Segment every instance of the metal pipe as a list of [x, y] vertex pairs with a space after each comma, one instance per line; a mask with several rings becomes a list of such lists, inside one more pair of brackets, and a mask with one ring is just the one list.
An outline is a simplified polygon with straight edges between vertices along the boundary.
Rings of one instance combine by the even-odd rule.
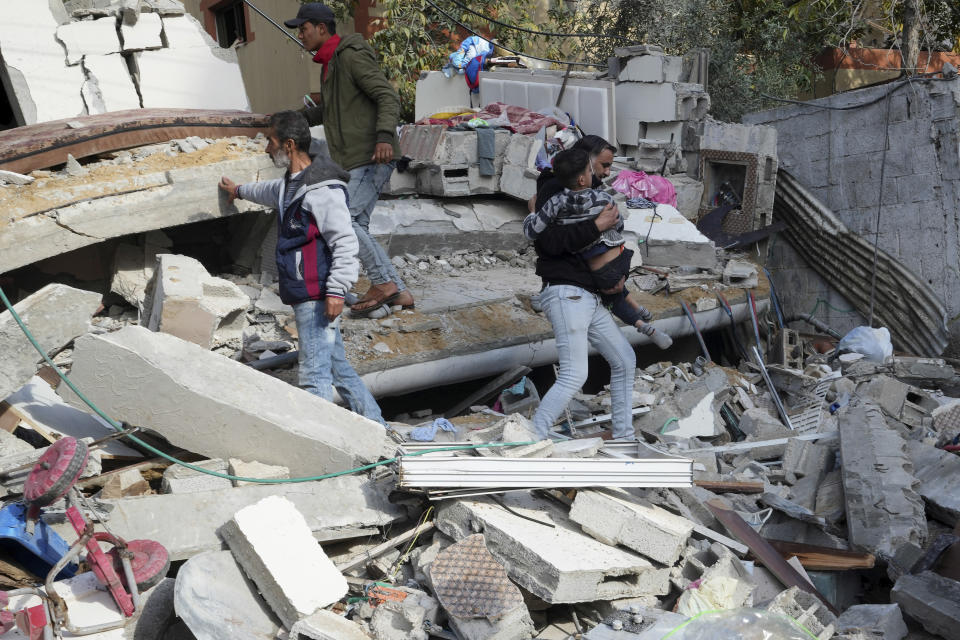
[[258, 14], [269, 22], [303, 49], [307, 50], [303, 43], [289, 32], [283, 27], [254, 5], [248, 0], [243, 0], [244, 3]]
[[842, 335], [820, 320], [807, 313], [797, 313], [785, 320], [787, 323], [798, 320], [801, 320], [836, 339], [842, 339]]
[[[507, 367], [517, 365], [536, 367], [555, 363], [559, 360], [555, 339], [551, 337], [511, 346], [410, 364], [364, 374], [362, 378], [367, 387], [375, 397], [387, 397], [409, 393], [442, 385], [452, 384], [500, 374]], [[681, 315], [658, 319], [652, 323], [658, 331], [663, 331], [675, 338], [692, 335], [692, 330], [685, 316]], [[713, 310], [695, 313], [701, 332], [718, 329], [726, 325], [728, 318], [720, 307]], [[653, 345], [649, 338], [631, 326], [620, 327], [621, 332], [633, 347]], [[732, 310], [736, 323], [749, 319], [749, 303], [732, 304]], [[763, 299], [756, 302], [761, 310], [766, 308], [767, 300]], [[589, 354], [594, 355], [596, 351], [591, 349]]]

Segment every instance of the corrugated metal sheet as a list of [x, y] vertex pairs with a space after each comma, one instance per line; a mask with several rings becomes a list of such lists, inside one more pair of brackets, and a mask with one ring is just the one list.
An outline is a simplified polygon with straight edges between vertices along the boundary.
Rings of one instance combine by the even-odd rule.
[[[834, 213], [818, 200], [789, 173], [781, 169], [778, 174], [774, 211], [775, 219], [786, 223], [785, 236], [812, 268], [865, 316], [869, 313], [874, 251], [872, 243], [847, 229]], [[873, 308], [875, 321], [889, 329], [895, 346], [914, 355], [930, 357], [940, 355], [946, 347], [949, 339], [946, 308], [934, 291], [893, 256], [880, 249], [877, 259], [876, 290]]]

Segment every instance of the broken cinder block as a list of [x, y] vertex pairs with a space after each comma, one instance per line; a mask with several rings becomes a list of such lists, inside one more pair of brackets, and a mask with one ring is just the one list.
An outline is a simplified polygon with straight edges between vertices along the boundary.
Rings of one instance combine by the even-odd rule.
[[159, 254], [154, 275], [151, 313], [146, 326], [151, 330], [171, 334], [208, 349], [228, 344], [238, 347], [242, 345], [242, 333], [247, 324], [246, 310], [250, 305], [250, 299], [237, 285], [227, 280], [211, 276], [200, 262], [190, 257], [172, 254]]
[[219, 531], [245, 573], [257, 586], [261, 594], [288, 630], [298, 621], [320, 608], [334, 603], [346, 594], [348, 587], [346, 580], [313, 537], [304, 517], [289, 500], [278, 496], [271, 496], [239, 511]]

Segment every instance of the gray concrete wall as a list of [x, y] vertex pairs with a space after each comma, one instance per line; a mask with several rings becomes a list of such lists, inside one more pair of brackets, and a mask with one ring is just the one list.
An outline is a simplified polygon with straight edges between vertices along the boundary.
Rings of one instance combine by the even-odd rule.
[[[949, 314], [952, 339], [947, 355], [960, 354], [960, 261], [960, 147], [957, 142], [960, 125], [960, 80], [942, 81], [936, 80], [899, 85], [889, 97], [888, 125], [884, 127], [888, 105], [884, 97], [894, 85], [877, 86], [744, 116], [746, 124], [769, 124], [777, 129], [780, 166], [788, 171], [838, 215], [848, 229], [872, 241], [880, 202], [879, 247], [896, 257], [941, 296]], [[842, 333], [866, 321], [859, 313], [849, 313], [851, 305], [806, 264], [783, 238], [772, 241], [767, 260], [787, 313], [816, 311], [816, 316]], [[835, 107], [859, 106], [848, 110], [818, 109], [812, 105]]]

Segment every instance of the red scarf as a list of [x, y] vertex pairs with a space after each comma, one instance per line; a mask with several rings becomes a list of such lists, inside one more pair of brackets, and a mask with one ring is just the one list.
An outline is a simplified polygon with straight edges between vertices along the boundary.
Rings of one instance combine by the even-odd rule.
[[319, 63], [323, 65], [322, 73], [322, 77], [324, 81], [326, 80], [328, 65], [332, 58], [340, 41], [340, 36], [336, 34], [332, 36], [322, 45], [313, 58], [314, 62]]

